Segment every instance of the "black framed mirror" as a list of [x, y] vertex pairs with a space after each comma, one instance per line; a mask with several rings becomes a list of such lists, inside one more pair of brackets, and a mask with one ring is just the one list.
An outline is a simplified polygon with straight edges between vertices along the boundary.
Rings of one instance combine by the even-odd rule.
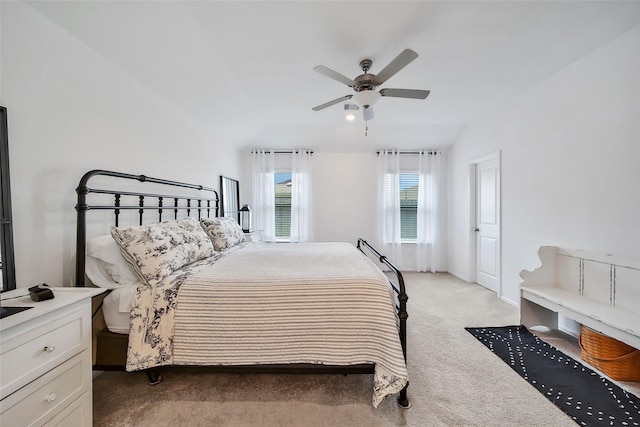
[[0, 200], [0, 267], [2, 271], [2, 284], [1, 291], [16, 289], [12, 223], [9, 170], [7, 119], [7, 112], [6, 108], [0, 106], [0, 192]]
[[220, 176], [220, 190], [221, 196], [220, 198], [221, 202], [220, 212], [221, 212], [220, 216], [233, 218], [239, 222], [239, 181], [224, 176]]

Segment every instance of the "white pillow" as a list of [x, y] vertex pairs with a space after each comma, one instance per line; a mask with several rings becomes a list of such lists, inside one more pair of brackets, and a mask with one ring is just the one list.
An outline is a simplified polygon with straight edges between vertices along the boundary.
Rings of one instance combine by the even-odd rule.
[[111, 233], [119, 247], [123, 256], [141, 279], [148, 284], [154, 284], [160, 281], [173, 272], [196, 261], [212, 256], [215, 252], [211, 240], [193, 217], [179, 220], [167, 221], [150, 225], [121, 228], [112, 228]]
[[220, 218], [201, 219], [200, 224], [213, 243], [215, 250], [222, 251], [237, 245], [245, 241], [245, 236], [241, 228], [235, 219], [227, 217], [218, 217]]
[[97, 284], [90, 275], [89, 269], [93, 275], [97, 276], [97, 280], [102, 281], [107, 278], [98, 276], [103, 272], [117, 284], [122, 286], [138, 284], [140, 280], [122, 255], [118, 245], [111, 235], [106, 235], [92, 238], [87, 241], [87, 274], [94, 284], [101, 287], [108, 287]]
[[106, 271], [105, 263], [99, 259], [87, 254], [85, 261], [85, 272], [87, 276], [94, 285], [103, 288], [110, 289], [114, 289], [122, 287], [122, 285], [114, 281], [110, 274]]

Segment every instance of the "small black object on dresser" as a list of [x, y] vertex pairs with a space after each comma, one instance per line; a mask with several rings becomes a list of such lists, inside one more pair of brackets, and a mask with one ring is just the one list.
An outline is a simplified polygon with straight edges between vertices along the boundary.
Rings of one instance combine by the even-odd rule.
[[30, 296], [33, 301], [38, 302], [53, 299], [54, 297], [53, 291], [45, 284], [44, 284], [28, 288]]

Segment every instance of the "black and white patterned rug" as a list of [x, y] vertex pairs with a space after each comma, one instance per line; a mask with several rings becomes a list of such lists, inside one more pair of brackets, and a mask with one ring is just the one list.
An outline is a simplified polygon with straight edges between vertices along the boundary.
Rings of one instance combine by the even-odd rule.
[[497, 355], [548, 399], [582, 426], [640, 426], [640, 398], [625, 391], [615, 384], [532, 334], [523, 326], [508, 326], [506, 327], [464, 328]]

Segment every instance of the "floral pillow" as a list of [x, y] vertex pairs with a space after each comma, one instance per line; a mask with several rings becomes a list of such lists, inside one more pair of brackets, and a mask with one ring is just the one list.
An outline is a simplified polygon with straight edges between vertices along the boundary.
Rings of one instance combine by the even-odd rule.
[[215, 250], [220, 251], [233, 247], [245, 241], [245, 237], [243, 232], [237, 221], [232, 218], [224, 217], [218, 217], [220, 218], [202, 219], [200, 220], [202, 227], [213, 243]]
[[182, 267], [204, 258], [212, 256], [215, 252], [211, 241], [196, 221], [192, 217], [179, 220], [169, 221], [143, 226], [135, 226], [123, 228], [112, 228], [111, 234], [118, 245], [123, 256], [142, 280], [149, 284], [154, 284]]

